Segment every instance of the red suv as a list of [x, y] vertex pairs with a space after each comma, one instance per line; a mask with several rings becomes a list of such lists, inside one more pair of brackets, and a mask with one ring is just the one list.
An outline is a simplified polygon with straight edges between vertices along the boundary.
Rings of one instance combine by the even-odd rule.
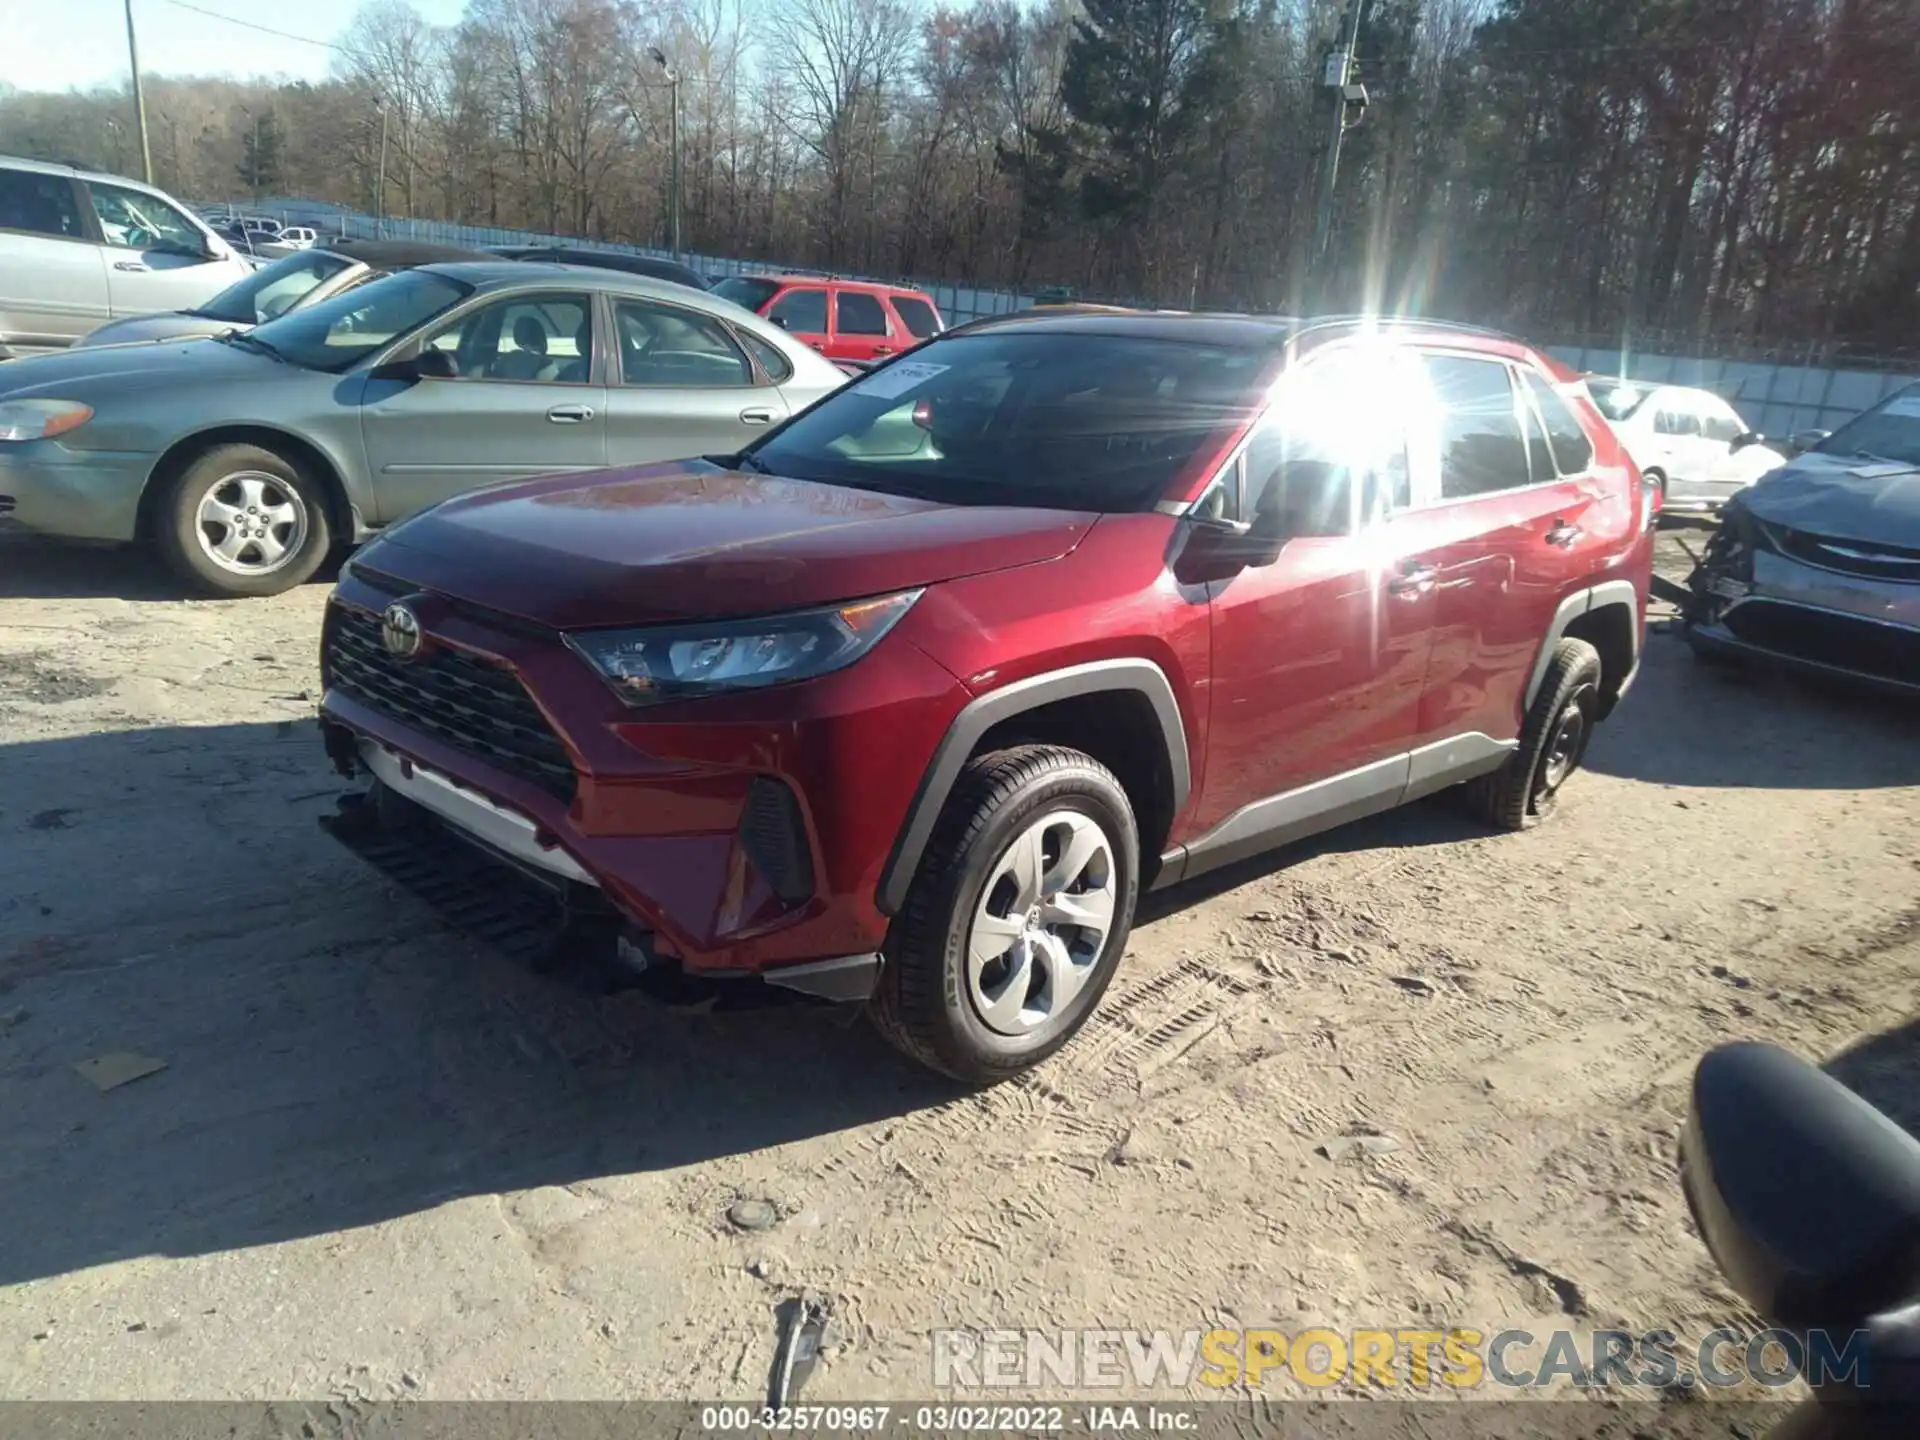
[[829, 358], [863, 369], [943, 332], [945, 325], [934, 301], [920, 290], [816, 276], [789, 275], [736, 277], [719, 282], [713, 292], [771, 320]]
[[409, 835], [451, 829], [617, 925], [620, 954], [672, 977], [752, 977], [830, 1000], [866, 1002], [883, 1032], [913, 1057], [970, 1082], [998, 1080], [1049, 1055], [1083, 1024], [1118, 967], [1141, 892], [1456, 784], [1490, 824], [1518, 830], [1543, 817], [1639, 666], [1657, 501], [1569, 373], [1514, 339], [1432, 323], [1046, 311], [971, 323], [854, 381], [735, 455], [506, 485], [452, 499], [375, 540], [347, 565], [325, 616], [323, 722], [330, 754], [347, 775], [371, 774], [375, 804], [349, 796], [350, 826], [418, 859]]

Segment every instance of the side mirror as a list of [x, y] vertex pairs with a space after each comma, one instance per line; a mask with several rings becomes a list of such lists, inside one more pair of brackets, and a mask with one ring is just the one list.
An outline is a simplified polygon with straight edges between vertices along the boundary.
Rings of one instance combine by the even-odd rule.
[[791, 329], [788, 319], [784, 316], [768, 316], [769, 320], [775, 325], [784, 330], [789, 330]]
[[391, 360], [379, 367], [374, 373], [375, 378], [403, 382], [422, 380], [450, 380], [458, 378], [458, 370], [451, 356], [442, 351], [425, 348], [416, 355]]
[[1746, 431], [1734, 437], [1730, 444], [1730, 449], [1735, 452], [1760, 444], [1764, 443], [1764, 438], [1761, 434], [1751, 431]]
[[1682, 1186], [1702, 1237], [1728, 1283], [1768, 1321], [1792, 1328], [1848, 1332], [1889, 1308], [1910, 1304], [1920, 1248], [1920, 1143], [1862, 1098], [1817, 1068], [1776, 1047], [1738, 1042], [1712, 1050], [1697, 1064], [1680, 1152]]
[[1796, 432], [1790, 437], [1789, 444], [1796, 454], [1812, 450], [1831, 436], [1832, 432], [1824, 429], [1809, 429]]

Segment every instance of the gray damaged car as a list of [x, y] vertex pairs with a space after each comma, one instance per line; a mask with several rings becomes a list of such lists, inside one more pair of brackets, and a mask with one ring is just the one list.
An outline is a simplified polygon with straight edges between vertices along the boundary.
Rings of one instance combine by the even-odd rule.
[[1683, 635], [1702, 658], [1754, 661], [1920, 696], [1920, 382], [1897, 392], [1734, 497], [1680, 599]]
[[407, 269], [262, 325], [209, 340], [88, 348], [14, 362], [0, 370], [0, 522], [79, 540], [151, 543], [199, 591], [233, 596], [278, 594], [311, 576], [337, 541], [358, 541], [452, 495], [487, 483], [738, 451], [753, 437], [846, 382], [842, 371], [772, 324], [727, 301], [680, 286], [612, 271], [501, 261]]

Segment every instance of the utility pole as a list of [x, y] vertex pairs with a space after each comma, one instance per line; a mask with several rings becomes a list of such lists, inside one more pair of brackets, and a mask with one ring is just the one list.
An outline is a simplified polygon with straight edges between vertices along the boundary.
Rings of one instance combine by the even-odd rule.
[[138, 59], [132, 0], [125, 0], [125, 7], [134, 108], [143, 168], [142, 179], [148, 184], [153, 184], [153, 171], [143, 90]]
[[662, 50], [658, 46], [649, 48], [648, 55], [659, 65], [666, 77], [670, 94], [670, 141], [671, 163], [670, 196], [670, 243], [672, 256], [678, 261], [681, 254], [681, 193], [680, 78]]
[[386, 174], [388, 138], [388, 116], [384, 97], [376, 97], [375, 105], [380, 117], [380, 134], [378, 167], [377, 232], [384, 239], [386, 234], [387, 190]]
[[1318, 218], [1314, 255], [1316, 267], [1324, 261], [1331, 237], [1339, 163], [1344, 134], [1349, 127], [1347, 112], [1350, 102], [1365, 107], [1366, 93], [1355, 74], [1355, 53], [1366, 0], [1352, 0], [1344, 47], [1328, 56], [1325, 85], [1334, 90], [1333, 118]]

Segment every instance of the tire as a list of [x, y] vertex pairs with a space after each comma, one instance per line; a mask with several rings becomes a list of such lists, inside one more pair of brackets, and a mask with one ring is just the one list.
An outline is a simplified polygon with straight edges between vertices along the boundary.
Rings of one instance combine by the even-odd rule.
[[[885, 949], [886, 960], [868, 1012], [883, 1037], [909, 1057], [960, 1081], [978, 1085], [997, 1083], [1036, 1065], [1066, 1044], [1096, 1008], [1125, 950], [1135, 909], [1140, 868], [1137, 824], [1125, 792], [1111, 771], [1080, 751], [1029, 744], [976, 757], [964, 770], [944, 808]], [[1110, 906], [1105, 930], [1076, 924], [1043, 901], [1048, 880], [1057, 881], [1071, 915], [1097, 918]], [[1072, 875], [1062, 875], [1062, 865], [1077, 851], [1087, 855]], [[1062, 998], [1060, 978], [1071, 976], [1071, 991]]]
[[282, 593], [308, 580], [326, 559], [331, 543], [327, 490], [306, 468], [282, 455], [252, 444], [223, 444], [198, 455], [168, 486], [154, 511], [154, 539], [168, 565], [200, 593], [229, 597], [262, 597]]
[[1597, 719], [1602, 668], [1598, 651], [1586, 641], [1568, 638], [1558, 642], [1522, 728], [1519, 747], [1501, 769], [1464, 787], [1465, 798], [1477, 816], [1498, 829], [1517, 831], [1531, 828], [1552, 815], [1560, 789], [1581, 763]]
[[1653, 485], [1660, 498], [1663, 509], [1664, 507], [1668, 482], [1664, 472], [1657, 468], [1653, 468], [1643, 471], [1643, 479]]

